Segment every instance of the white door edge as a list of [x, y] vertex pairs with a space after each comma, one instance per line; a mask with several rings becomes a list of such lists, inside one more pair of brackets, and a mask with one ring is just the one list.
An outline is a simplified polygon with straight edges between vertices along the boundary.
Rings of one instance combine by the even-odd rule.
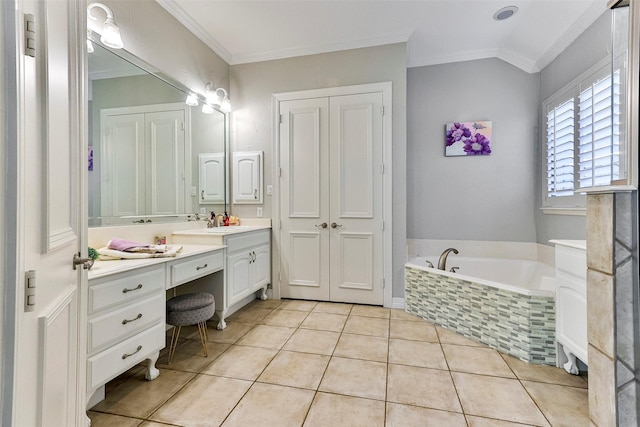
[[[378, 92], [382, 92], [384, 109], [383, 124], [383, 162], [384, 166], [383, 183], [383, 221], [385, 225], [383, 232], [383, 276], [385, 285], [384, 290], [384, 307], [392, 307], [393, 303], [392, 293], [393, 283], [392, 266], [393, 243], [392, 226], [393, 222], [392, 213], [392, 124], [393, 120], [392, 97], [392, 81], [375, 83], [279, 93], [272, 94], [273, 128], [273, 153], [280, 153], [280, 102], [284, 101], [311, 98], [336, 96]], [[273, 154], [273, 176], [279, 184], [274, 186], [273, 197], [273, 224], [272, 267], [273, 295], [274, 299], [280, 299], [280, 233], [281, 220], [279, 179], [281, 166], [279, 155]]]

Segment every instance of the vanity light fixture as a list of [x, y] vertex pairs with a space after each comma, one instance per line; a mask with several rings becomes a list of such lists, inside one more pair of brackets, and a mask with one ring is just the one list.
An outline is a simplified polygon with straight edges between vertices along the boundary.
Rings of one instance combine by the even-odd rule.
[[222, 112], [228, 113], [231, 109], [230, 102], [227, 95], [227, 91], [223, 88], [212, 89], [210, 83], [208, 83], [205, 88], [206, 94], [206, 98], [207, 102], [213, 106], [219, 107]]
[[87, 39], [87, 52], [90, 53], [94, 53], [94, 48], [93, 44], [90, 39]]
[[88, 17], [94, 20], [98, 20], [98, 18], [92, 15], [91, 10], [96, 7], [104, 10], [106, 14], [106, 19], [103, 26], [103, 30], [100, 39], [103, 44], [114, 49], [120, 49], [124, 47], [122, 39], [120, 35], [120, 28], [115, 24], [113, 12], [105, 5], [99, 2], [89, 3], [87, 9]]
[[186, 99], [185, 103], [189, 106], [195, 107], [199, 105], [199, 103], [198, 99], [196, 95], [192, 93], [189, 93]]
[[205, 114], [212, 114], [214, 111], [213, 107], [207, 103], [203, 103], [202, 108], [202, 112]]
[[496, 12], [494, 13], [493, 18], [494, 20], [498, 21], [502, 21], [510, 18], [518, 11], [518, 7], [514, 6], [508, 6], [500, 9]]

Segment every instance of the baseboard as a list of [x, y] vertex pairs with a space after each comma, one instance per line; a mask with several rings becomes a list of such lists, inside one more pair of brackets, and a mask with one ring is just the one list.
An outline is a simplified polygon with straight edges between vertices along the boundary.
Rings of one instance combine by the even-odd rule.
[[405, 302], [404, 298], [392, 298], [392, 307], [390, 308], [397, 309], [404, 309], [405, 307]]

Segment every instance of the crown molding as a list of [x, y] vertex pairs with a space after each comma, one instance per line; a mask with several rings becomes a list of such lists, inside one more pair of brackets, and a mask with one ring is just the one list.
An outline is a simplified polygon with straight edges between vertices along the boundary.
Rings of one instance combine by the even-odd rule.
[[230, 64], [232, 57], [231, 53], [221, 44], [206, 31], [194, 20], [173, 0], [156, 0], [157, 3], [181, 23], [199, 39], [203, 42], [225, 61]]
[[580, 19], [576, 20], [558, 40], [536, 61], [536, 66], [540, 71], [548, 65], [572, 43], [607, 10], [607, 6], [606, 1], [600, 0], [594, 0], [587, 10], [581, 15]]
[[410, 54], [407, 63], [407, 67], [409, 68], [458, 62], [462, 62], [467, 61], [497, 57], [500, 49], [482, 49], [484, 50], [479, 50], [443, 55], [433, 55], [415, 58]]
[[371, 47], [399, 43], [406, 43], [413, 32], [414, 31], [404, 31], [402, 32], [385, 34], [385, 35], [365, 39], [341, 42], [307, 48], [298, 48], [277, 50], [253, 54], [233, 55], [230, 64], [235, 65], [296, 57], [355, 49]]
[[509, 49], [500, 48], [496, 56], [498, 58], [530, 74], [539, 72], [540, 70], [537, 66], [535, 61]]

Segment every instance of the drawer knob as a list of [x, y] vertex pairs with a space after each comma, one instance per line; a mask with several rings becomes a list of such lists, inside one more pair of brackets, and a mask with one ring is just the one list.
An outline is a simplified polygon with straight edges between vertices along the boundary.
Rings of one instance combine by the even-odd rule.
[[127, 353], [123, 354], [122, 358], [123, 360], [134, 355], [139, 352], [142, 348], [142, 345], [139, 345], [136, 350], [132, 353], [128, 354]]
[[206, 263], [202, 266], [197, 266], [196, 270], [200, 270], [208, 267], [208, 264]]
[[129, 292], [138, 290], [142, 288], [143, 286], [142, 284], [138, 284], [138, 286], [134, 288], [128, 289], [130, 288], [126, 288], [122, 290], [123, 293], [127, 293]]
[[126, 324], [140, 319], [141, 317], [142, 319], [142, 313], [139, 313], [136, 318], [130, 319], [124, 319], [122, 322], [123, 325], [127, 325]]

